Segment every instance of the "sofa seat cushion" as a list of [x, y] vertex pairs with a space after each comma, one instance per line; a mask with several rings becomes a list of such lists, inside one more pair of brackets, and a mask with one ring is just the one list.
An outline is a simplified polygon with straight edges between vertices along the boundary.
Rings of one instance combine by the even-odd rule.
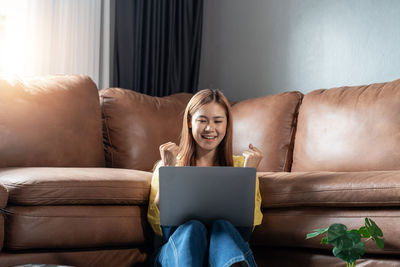
[[305, 206], [330, 206], [353, 207], [381, 207], [400, 206], [400, 171], [372, 171], [368, 172], [282, 172], [274, 173], [270, 172], [258, 173], [260, 184], [260, 190], [262, 197], [262, 208], [269, 208]]
[[0, 169], [0, 182], [9, 190], [9, 203], [21, 205], [70, 205], [93, 204], [112, 204], [116, 205], [120, 204], [143, 205], [147, 205], [150, 187], [151, 173], [142, 171], [123, 169], [99, 168], [36, 168], [12, 168]]
[[73, 266], [96, 267], [126, 267], [139, 266], [148, 259], [148, 252], [141, 247], [137, 248], [126, 248], [114, 249], [116, 248], [109, 249], [81, 250], [51, 251], [39, 251], [18, 252], [12, 251], [6, 252], [2, 251], [0, 254], [0, 266], [16, 266], [22, 265], [26, 267], [30, 266], [45, 267], [45, 265], [32, 265], [32, 263], [42, 263], [53, 264], [52, 267], [59, 266]]
[[150, 232], [146, 222], [147, 207], [143, 206], [110, 206], [106, 205], [102, 206], [80, 205], [82, 206], [9, 206], [2, 211], [6, 220], [4, 248], [10, 250], [43, 249], [56, 248], [60, 249], [71, 248], [86, 248], [118, 246], [125, 246], [140, 245], [149, 237], [144, 235]]
[[365, 208], [367, 207], [351, 208], [323, 207], [298, 207], [294, 208], [263, 209], [263, 221], [261, 225], [256, 227], [251, 238], [251, 244], [254, 246], [296, 247], [310, 248], [332, 250], [332, 246], [328, 245], [320, 244], [322, 236], [305, 240], [306, 234], [312, 232], [316, 229], [329, 227], [332, 223], [340, 223], [346, 225], [348, 229], [358, 229], [364, 225], [364, 218], [367, 217], [375, 221], [382, 230], [385, 240], [385, 246], [384, 250], [379, 249], [373, 241], [366, 242], [366, 253], [377, 254], [393, 254], [400, 255], [400, 222], [400, 210], [397, 208], [387, 207]]
[[[264, 247], [254, 247], [252, 250], [258, 266], [279, 267], [319, 267], [323, 266], [330, 267], [345, 267], [345, 262], [337, 257], [333, 256], [332, 251], [324, 251], [312, 249], [288, 248]], [[357, 260], [357, 266], [362, 267], [399, 267], [399, 259], [395, 256], [384, 255], [384, 257], [376, 255], [367, 254], [362, 256], [362, 259]]]

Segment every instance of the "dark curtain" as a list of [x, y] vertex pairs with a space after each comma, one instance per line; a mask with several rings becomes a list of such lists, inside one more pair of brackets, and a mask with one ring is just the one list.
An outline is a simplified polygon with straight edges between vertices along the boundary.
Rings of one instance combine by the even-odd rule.
[[132, 90], [154, 96], [164, 96], [179, 92], [196, 92], [198, 83], [202, 28], [203, 6], [203, 0], [116, 0], [115, 12], [114, 69], [113, 86]]

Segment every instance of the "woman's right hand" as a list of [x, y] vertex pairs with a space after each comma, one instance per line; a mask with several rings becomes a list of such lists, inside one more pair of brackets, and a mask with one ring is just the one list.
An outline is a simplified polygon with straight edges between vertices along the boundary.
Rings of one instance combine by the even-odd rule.
[[161, 157], [162, 165], [163, 166], [175, 166], [176, 162], [176, 158], [178, 153], [179, 148], [176, 144], [172, 142], [167, 142], [169, 143], [162, 144], [159, 148]]

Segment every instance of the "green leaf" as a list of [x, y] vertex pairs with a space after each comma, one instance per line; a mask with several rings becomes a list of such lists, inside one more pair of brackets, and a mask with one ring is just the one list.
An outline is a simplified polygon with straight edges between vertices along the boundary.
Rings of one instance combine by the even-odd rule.
[[366, 227], [364, 226], [362, 226], [358, 231], [362, 237], [363, 238], [367, 238], [371, 237], [371, 236], [368, 231]]
[[328, 231], [328, 228], [321, 228], [313, 230], [315, 232], [309, 233], [307, 234], [306, 239], [309, 239], [325, 233]]
[[375, 242], [378, 247], [382, 249], [384, 248], [384, 242], [383, 233], [382, 231], [372, 219], [366, 218], [365, 219], [365, 225], [366, 229]]
[[384, 249], [384, 238], [377, 238], [375, 239], [374, 237], [374, 240], [376, 244], [380, 249]]
[[358, 232], [354, 232], [348, 231], [350, 232], [346, 232], [337, 239], [339, 241], [337, 247], [336, 244], [332, 251], [334, 255], [335, 256], [347, 262], [352, 263], [356, 261], [357, 259], [361, 258], [362, 254], [363, 256], [365, 251], [365, 246], [363, 242], [361, 241], [361, 237], [359, 233]]
[[336, 246], [337, 246], [343, 241], [341, 241], [343, 237], [347, 232], [347, 228], [345, 225], [341, 224], [333, 224], [328, 228], [327, 235], [327, 243]]
[[382, 231], [376, 224], [372, 219], [366, 218], [365, 219], [365, 225], [367, 230], [373, 238], [376, 237], [383, 237], [383, 235]]
[[327, 244], [327, 237], [323, 237], [321, 240], [321, 243], [319, 244]]

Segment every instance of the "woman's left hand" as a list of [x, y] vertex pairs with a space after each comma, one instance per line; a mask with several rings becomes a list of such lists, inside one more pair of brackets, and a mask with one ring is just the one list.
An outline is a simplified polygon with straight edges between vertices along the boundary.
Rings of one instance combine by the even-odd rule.
[[257, 169], [260, 163], [262, 158], [263, 158], [262, 153], [262, 152], [251, 144], [249, 144], [249, 149], [243, 152], [242, 154], [244, 157], [244, 167], [253, 167]]

